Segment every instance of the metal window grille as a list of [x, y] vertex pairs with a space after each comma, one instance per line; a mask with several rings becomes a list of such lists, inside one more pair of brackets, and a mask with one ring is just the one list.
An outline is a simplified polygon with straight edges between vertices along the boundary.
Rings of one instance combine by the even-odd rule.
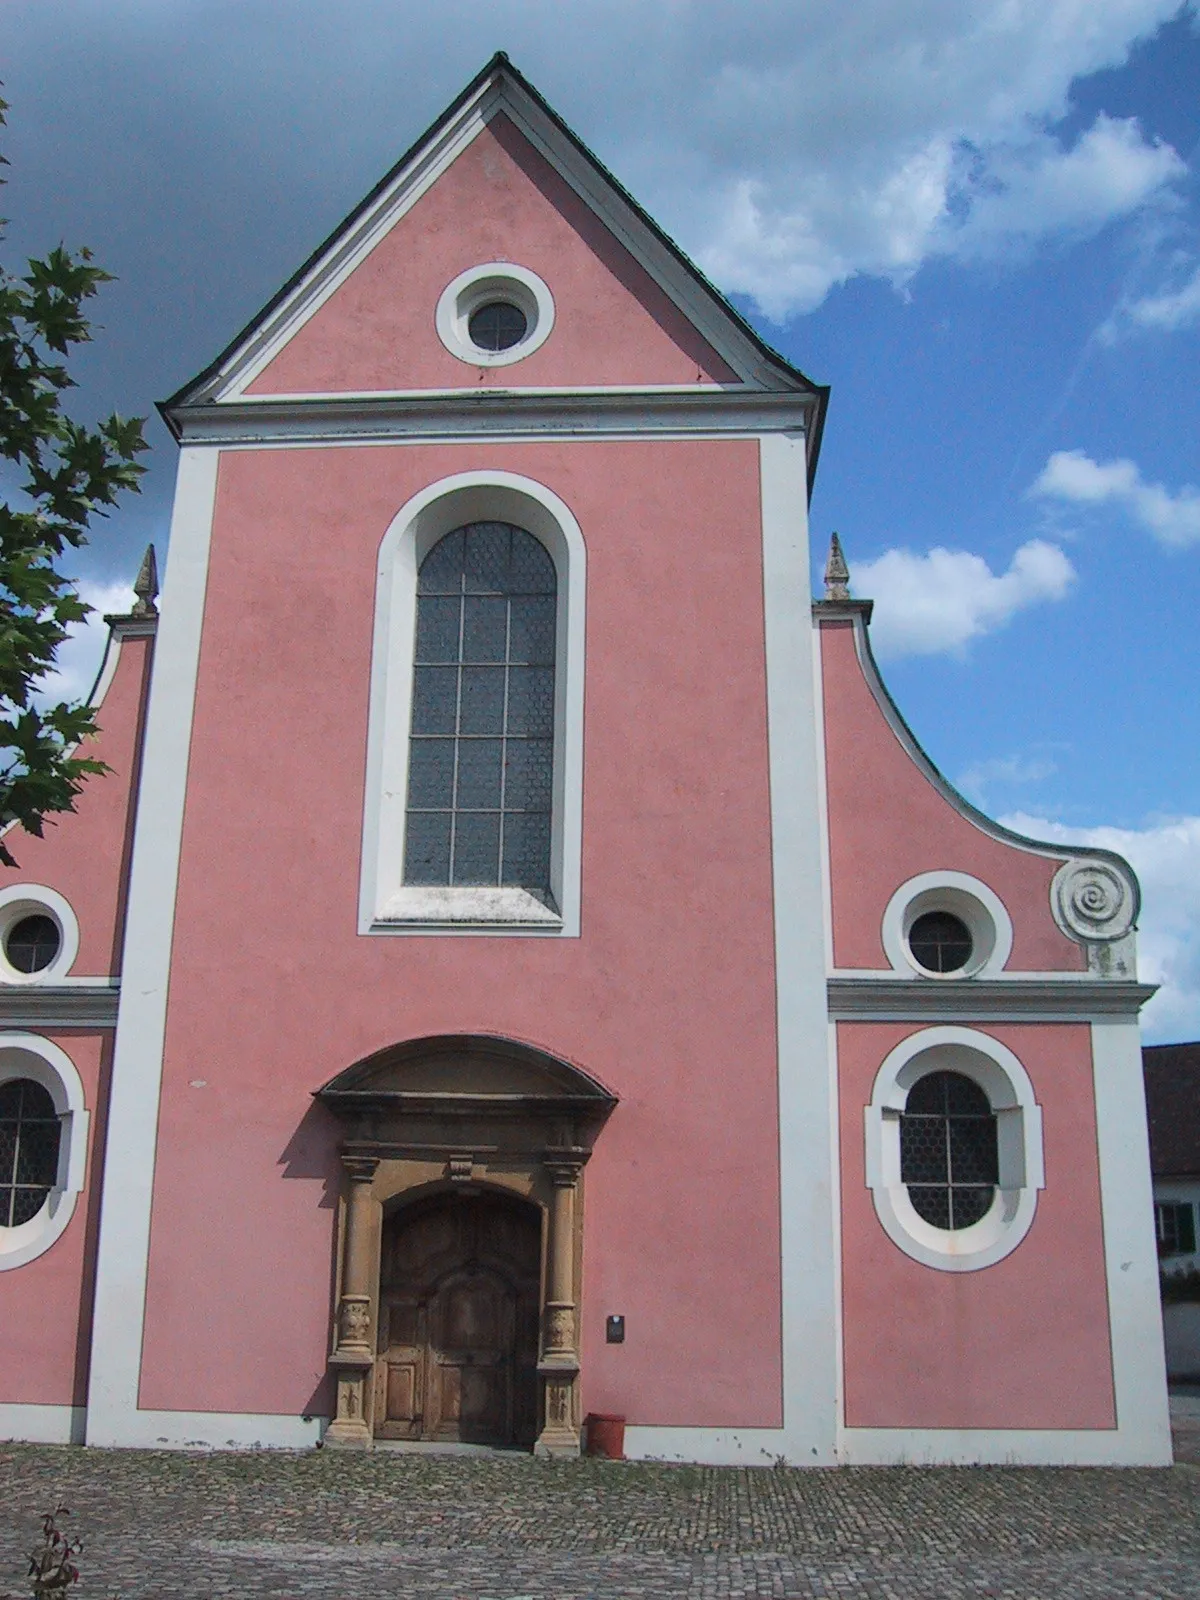
[[961, 919], [949, 912], [936, 911], [926, 913], [916, 918], [909, 933], [909, 948], [918, 964], [928, 971], [942, 973], [958, 972], [970, 962], [973, 951], [973, 943], [969, 929]]
[[1196, 1251], [1195, 1209], [1192, 1203], [1160, 1202], [1155, 1204], [1155, 1214], [1158, 1254], [1163, 1257], [1168, 1256], [1192, 1254]]
[[5, 952], [11, 965], [18, 971], [29, 974], [43, 970], [51, 964], [58, 955], [62, 941], [57, 923], [47, 915], [36, 913], [21, 918], [12, 926], [5, 939]]
[[57, 1179], [61, 1127], [51, 1096], [43, 1086], [31, 1080], [17, 1079], [0, 1084], [0, 1227], [15, 1227], [33, 1218], [40, 1211]]
[[546, 548], [524, 529], [502, 522], [477, 522], [447, 533], [426, 556], [418, 575], [416, 649], [407, 808], [404, 882], [415, 885], [520, 886], [551, 905], [550, 877], [556, 633], [556, 571]]
[[960, 1230], [980, 1220], [990, 1208], [999, 1179], [996, 1117], [983, 1090], [967, 1076], [952, 1072], [933, 1072], [919, 1079], [910, 1091], [900, 1120], [901, 1176], [917, 1214], [934, 1226], [946, 1230]]

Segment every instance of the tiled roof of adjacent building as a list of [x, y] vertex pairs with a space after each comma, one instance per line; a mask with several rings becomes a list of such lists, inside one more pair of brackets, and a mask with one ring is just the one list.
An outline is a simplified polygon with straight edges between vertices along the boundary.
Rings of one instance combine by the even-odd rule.
[[1147, 1103], [1152, 1173], [1156, 1177], [1200, 1175], [1200, 1041], [1187, 1043], [1149, 1046], [1142, 1049]]

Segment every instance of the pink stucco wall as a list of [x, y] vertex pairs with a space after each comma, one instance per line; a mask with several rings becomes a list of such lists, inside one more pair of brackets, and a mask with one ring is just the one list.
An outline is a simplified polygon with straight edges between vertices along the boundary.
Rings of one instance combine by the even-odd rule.
[[[253, 394], [456, 388], [567, 387], [725, 382], [735, 375], [631, 256], [506, 117], [499, 116], [477, 137], [249, 386]], [[512, 261], [540, 275], [555, 300], [555, 327], [544, 345], [516, 364], [492, 368], [467, 365], [448, 352], [436, 333], [435, 312], [441, 292], [460, 272], [491, 261]]]
[[86, 1104], [91, 1114], [85, 1184], [68, 1227], [44, 1254], [18, 1268], [0, 1273], [0, 1403], [82, 1405], [86, 1402], [92, 1290], [103, 1150], [111, 1051], [111, 1034], [80, 1032], [45, 1035], [71, 1058], [82, 1079]]
[[1013, 1253], [992, 1267], [969, 1273], [942, 1272], [914, 1261], [889, 1240], [877, 1218], [865, 1176], [863, 1115], [878, 1068], [890, 1050], [915, 1029], [905, 1024], [840, 1023], [837, 1029], [842, 1171], [842, 1250], [846, 1423], [854, 1427], [1105, 1429], [1115, 1425], [1089, 1028], [1080, 1024], [990, 1025], [985, 1031], [1013, 1051], [1026, 1068], [1043, 1112], [1046, 1183], [1029, 1233]]
[[130, 786], [137, 759], [153, 639], [136, 637], [122, 643], [116, 669], [97, 717], [99, 731], [80, 751], [105, 761], [112, 770], [107, 775], [88, 777], [72, 811], [47, 818], [41, 839], [14, 828], [4, 837], [18, 864], [16, 868], [0, 867], [0, 887], [33, 882], [56, 890], [68, 900], [79, 923], [80, 945], [70, 976], [104, 977], [120, 973], [121, 914], [131, 829]]
[[[587, 1171], [583, 1324], [584, 1404], [643, 1424], [779, 1425], [780, 1311], [773, 949], [757, 445], [658, 441], [236, 452], [221, 462], [182, 847], [155, 1188], [141, 1404], [152, 1407], [293, 1413], [322, 1407], [330, 1299], [336, 1133], [308, 1095], [353, 1060], [396, 1040], [442, 1033], [506, 1033], [578, 1063], [621, 1096]], [[485, 467], [529, 475], [561, 495], [582, 525], [588, 552], [582, 938], [358, 937], [356, 923], [375, 569], [379, 543], [397, 508], [420, 488], [448, 474]], [[603, 1344], [603, 1316], [626, 1315], [627, 1343]]]
[[989, 886], [1006, 905], [1015, 935], [1007, 970], [1044, 971], [1081, 970], [1085, 963], [1081, 948], [1059, 931], [1050, 910], [1050, 882], [1062, 860], [1035, 854], [992, 838], [965, 817], [924, 776], [891, 729], [867, 683], [855, 651], [852, 623], [840, 621], [821, 625], [834, 951], [835, 966], [876, 970], [888, 966], [880, 935], [884, 911], [895, 890], [913, 876], [933, 869], [967, 872]]

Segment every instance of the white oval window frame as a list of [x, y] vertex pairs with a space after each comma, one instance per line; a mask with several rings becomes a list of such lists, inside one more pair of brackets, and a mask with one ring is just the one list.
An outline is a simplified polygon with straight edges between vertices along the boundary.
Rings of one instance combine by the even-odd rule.
[[0, 1226], [0, 1272], [16, 1269], [44, 1254], [61, 1236], [72, 1219], [85, 1178], [89, 1119], [82, 1082], [73, 1062], [59, 1046], [35, 1034], [11, 1033], [0, 1037], [0, 1083], [23, 1078], [36, 1082], [49, 1092], [61, 1121], [58, 1167], [55, 1185], [39, 1212], [25, 1223], [11, 1228]]
[[[459, 360], [477, 367], [501, 367], [522, 360], [546, 343], [555, 321], [555, 303], [546, 282], [530, 270], [508, 262], [491, 262], [467, 269], [448, 284], [440, 296], [435, 313], [436, 330], [444, 347]], [[500, 351], [488, 351], [474, 344], [468, 331], [472, 314], [495, 299], [515, 304], [526, 318], [526, 332], [516, 344]]]
[[[880, 1224], [890, 1239], [910, 1258], [936, 1270], [966, 1272], [990, 1267], [1012, 1253], [1027, 1235], [1036, 1214], [1038, 1191], [1045, 1187], [1041, 1110], [1027, 1072], [1013, 1052], [994, 1038], [977, 1030], [951, 1025], [926, 1029], [906, 1038], [890, 1052], [878, 1070], [865, 1114], [866, 1179]], [[996, 1116], [1000, 1181], [987, 1214], [974, 1224], [958, 1231], [937, 1229], [918, 1214], [901, 1179], [900, 1121], [910, 1089], [919, 1079], [934, 1071], [954, 1071], [968, 1077], [984, 1091]]]
[[[0, 891], [0, 982], [27, 985], [55, 983], [67, 976], [78, 954], [79, 942], [79, 926], [73, 910], [65, 898], [55, 890], [38, 884], [17, 884]], [[14, 925], [24, 917], [38, 914], [50, 916], [60, 931], [60, 948], [53, 961], [37, 972], [23, 972], [11, 965], [7, 955], [7, 938]]]
[[[1012, 951], [1013, 929], [1011, 918], [999, 896], [979, 879], [964, 873], [948, 870], [925, 872], [907, 881], [893, 894], [884, 912], [881, 934], [885, 954], [893, 970], [901, 975], [950, 982], [978, 976], [991, 977], [1003, 971]], [[969, 929], [973, 946], [972, 957], [962, 968], [940, 974], [922, 966], [913, 955], [908, 942], [909, 931], [919, 916], [934, 911], [945, 911], [961, 919]]]

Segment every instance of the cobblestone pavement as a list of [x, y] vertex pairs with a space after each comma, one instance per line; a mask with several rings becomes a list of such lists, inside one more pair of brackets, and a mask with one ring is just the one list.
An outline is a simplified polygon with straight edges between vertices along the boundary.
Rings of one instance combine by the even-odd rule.
[[827, 1600], [1103, 1600], [1196, 1600], [1200, 1595], [1200, 1468], [1186, 1464], [1169, 1470], [981, 1469], [723, 1469], [392, 1454], [286, 1453], [189, 1455], [0, 1445], [0, 1592], [22, 1593], [23, 1560], [41, 1513], [61, 1501], [72, 1509], [65, 1523], [82, 1536], [80, 1600], [198, 1600], [216, 1597], [443, 1600], [616, 1600], [620, 1597], [823, 1597]]

